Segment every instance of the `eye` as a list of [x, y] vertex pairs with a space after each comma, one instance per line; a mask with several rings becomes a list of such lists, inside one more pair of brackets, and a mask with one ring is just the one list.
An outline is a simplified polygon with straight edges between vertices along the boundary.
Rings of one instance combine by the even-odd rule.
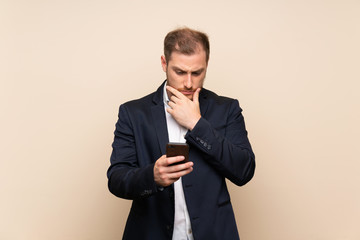
[[198, 71], [194, 72], [192, 72], [192, 75], [197, 76], [198, 76], [202, 73]]
[[176, 71], [176, 74], [179, 75], [184, 75], [186, 73], [183, 71]]

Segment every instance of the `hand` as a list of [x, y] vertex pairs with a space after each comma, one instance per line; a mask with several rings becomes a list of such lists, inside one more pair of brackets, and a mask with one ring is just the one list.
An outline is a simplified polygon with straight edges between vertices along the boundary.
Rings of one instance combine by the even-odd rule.
[[193, 94], [193, 100], [188, 99], [185, 95], [173, 88], [167, 85], [167, 89], [172, 95], [170, 98], [169, 106], [172, 107], [167, 109], [167, 112], [170, 113], [173, 118], [182, 126], [190, 130], [192, 130], [201, 117], [200, 111], [199, 100], [198, 101], [200, 89], [199, 87]]
[[162, 155], [155, 163], [154, 168], [154, 179], [157, 185], [160, 186], [165, 187], [170, 185], [176, 181], [181, 177], [188, 174], [188, 173], [192, 172], [193, 168], [193, 162], [188, 162], [181, 164], [170, 166], [169, 165], [179, 162], [184, 160], [184, 156], [180, 156], [172, 157], [167, 158], [166, 155]]

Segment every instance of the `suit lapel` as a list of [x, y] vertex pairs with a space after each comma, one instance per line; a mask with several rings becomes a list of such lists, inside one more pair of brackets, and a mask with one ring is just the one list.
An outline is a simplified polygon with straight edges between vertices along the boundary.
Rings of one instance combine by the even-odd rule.
[[163, 94], [164, 82], [158, 89], [155, 94], [153, 100], [154, 104], [151, 108], [152, 119], [156, 130], [157, 138], [162, 155], [166, 154], [166, 145], [169, 141], [168, 137], [168, 133], [166, 119], [164, 106], [163, 101]]
[[201, 116], [204, 117], [207, 111], [208, 107], [208, 103], [207, 99], [208, 91], [206, 89], [202, 89], [199, 95], [199, 100]]
[[168, 135], [166, 119], [163, 105], [157, 105], [152, 107], [152, 116], [154, 124], [156, 131], [158, 141], [161, 151], [163, 155], [166, 153], [166, 145], [168, 142]]

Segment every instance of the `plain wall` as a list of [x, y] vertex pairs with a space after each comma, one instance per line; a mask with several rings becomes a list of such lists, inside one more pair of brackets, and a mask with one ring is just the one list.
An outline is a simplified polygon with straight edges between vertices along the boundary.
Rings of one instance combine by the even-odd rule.
[[360, 110], [360, 1], [342, 0], [287, 1], [283, 0], [225, 1], [169, 1], [31, 0], [1, 0], [0, 5], [0, 190], [0, 240], [76, 240], [121, 239], [131, 201], [116, 198], [108, 192], [106, 175], [119, 104], [154, 91], [166, 79], [160, 64], [163, 39], [167, 32], [179, 26], [186, 26], [207, 32], [211, 42], [211, 55], [205, 87], [223, 95], [238, 99], [243, 110], [250, 139], [256, 155], [257, 167], [253, 181], [241, 188], [228, 183], [240, 233], [242, 240], [329, 240], [360, 239], [360, 164], [359, 160]]

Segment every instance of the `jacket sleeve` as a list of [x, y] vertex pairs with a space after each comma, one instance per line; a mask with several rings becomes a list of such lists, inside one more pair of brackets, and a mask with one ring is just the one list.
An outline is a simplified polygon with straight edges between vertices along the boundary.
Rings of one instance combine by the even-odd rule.
[[235, 184], [240, 186], [246, 184], [253, 177], [255, 169], [255, 157], [248, 139], [244, 120], [241, 109], [237, 100], [232, 100], [227, 116], [221, 116], [227, 118], [224, 131], [219, 131], [212, 126], [213, 125], [202, 116], [192, 131], [189, 131], [185, 137], [189, 144], [203, 152], [204, 158], [211, 165], [223, 176], [227, 178]]
[[121, 105], [119, 111], [118, 120], [116, 124], [116, 129], [114, 133], [114, 140], [112, 146], [113, 149], [110, 160], [111, 164], [107, 172], [108, 182], [108, 187], [111, 193], [119, 197], [127, 199], [134, 199], [148, 197], [155, 193], [157, 189], [154, 179], [153, 171], [154, 163], [146, 166], [139, 166], [139, 164], [133, 127], [127, 110], [125, 105]]

